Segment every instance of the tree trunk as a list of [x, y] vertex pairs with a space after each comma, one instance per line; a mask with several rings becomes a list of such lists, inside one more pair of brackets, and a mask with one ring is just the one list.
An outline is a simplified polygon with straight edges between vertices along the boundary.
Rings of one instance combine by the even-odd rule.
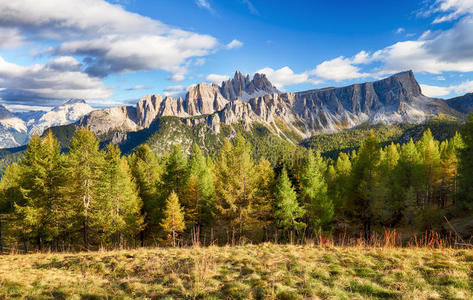
[[176, 247], [175, 236], [175, 231], [172, 231], [173, 245], [173, 247]]
[[144, 247], [144, 230], [141, 230], [140, 233], [140, 243], [141, 247]]
[[3, 253], [3, 245], [2, 230], [2, 220], [0, 216], [0, 255], [4, 254]]
[[84, 247], [87, 252], [89, 250], [88, 237], [88, 220], [86, 217], [84, 221], [83, 235]]

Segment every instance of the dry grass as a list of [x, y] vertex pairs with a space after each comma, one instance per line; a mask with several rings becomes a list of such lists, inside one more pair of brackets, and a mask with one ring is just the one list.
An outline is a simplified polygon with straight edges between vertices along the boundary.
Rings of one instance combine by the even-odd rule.
[[0, 257], [0, 298], [108, 299], [115, 298], [194, 299], [315, 299], [322, 298], [349, 299], [394, 298], [419, 299], [473, 299], [473, 250], [418, 248], [333, 247], [262, 244], [248, 246], [169, 249], [162, 248], [68, 254], [46, 254], [8, 255]]

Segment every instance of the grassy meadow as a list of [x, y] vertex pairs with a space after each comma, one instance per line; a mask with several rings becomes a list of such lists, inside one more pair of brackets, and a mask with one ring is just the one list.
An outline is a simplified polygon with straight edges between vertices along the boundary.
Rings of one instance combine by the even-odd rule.
[[131, 250], [72, 253], [55, 253], [0, 256], [0, 298], [17, 299], [126, 299], [130, 298], [153, 299], [374, 299], [378, 298], [411, 299], [473, 299], [473, 250], [419, 248], [333, 247], [262, 244], [230, 247], [150, 248]]

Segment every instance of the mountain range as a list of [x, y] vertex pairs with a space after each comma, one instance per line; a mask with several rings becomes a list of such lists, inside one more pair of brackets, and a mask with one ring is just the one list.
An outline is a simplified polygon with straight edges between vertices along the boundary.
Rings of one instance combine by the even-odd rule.
[[[256, 128], [259, 133], [264, 132], [266, 137], [277, 138], [282, 141], [295, 145], [315, 135], [355, 128], [364, 124], [383, 124], [390, 125], [403, 123], [418, 124], [434, 118], [447, 118], [461, 120], [473, 109], [473, 94], [469, 94], [449, 100], [431, 98], [424, 95], [412, 71], [402, 72], [381, 80], [342, 87], [332, 87], [292, 93], [281, 92], [269, 81], [265, 75], [256, 73], [252, 78], [237, 71], [232, 79], [223, 81], [220, 85], [201, 83], [191, 86], [184, 97], [175, 97], [156, 95], [149, 95], [140, 99], [135, 106], [123, 106], [94, 110], [82, 100], [71, 100], [47, 112], [13, 114], [4, 107], [0, 107], [0, 147], [10, 147], [24, 144], [32, 133], [41, 133], [52, 125], [55, 132], [73, 130], [79, 126], [86, 126], [93, 131], [104, 141], [113, 141], [128, 150], [141, 143], [148, 141], [153, 137], [156, 151], [164, 150], [163, 146], [178, 142], [188, 149], [193, 141], [200, 141], [205, 149], [210, 146], [204, 140], [219, 140], [234, 136], [237, 131], [253, 132]], [[162, 132], [166, 127], [166, 135]]]
[[45, 130], [53, 126], [67, 125], [75, 122], [94, 109], [83, 100], [79, 99], [72, 99], [60, 105], [55, 107], [49, 111], [29, 111], [13, 113], [9, 111], [6, 107], [0, 104], [0, 148], [7, 148], [20, 146], [26, 144], [30, 136], [37, 133], [41, 135]]

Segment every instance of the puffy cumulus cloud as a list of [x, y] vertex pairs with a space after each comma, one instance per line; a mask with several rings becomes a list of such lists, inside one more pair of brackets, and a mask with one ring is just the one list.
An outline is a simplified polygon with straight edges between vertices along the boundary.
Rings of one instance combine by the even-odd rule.
[[50, 52], [54, 55], [79, 55], [85, 58], [83, 62], [86, 72], [93, 76], [103, 77], [111, 73], [120, 73], [150, 70], [162, 70], [183, 76], [186, 72], [187, 63], [190, 58], [206, 56], [219, 45], [217, 40], [212, 36], [190, 32], [170, 27], [158, 21], [127, 11], [119, 5], [114, 5], [102, 0], [17, 0], [13, 1], [0, 1], [0, 29], [5, 30], [16, 30], [8, 34], [16, 36], [20, 34], [38, 39], [53, 40], [61, 44]]
[[230, 77], [226, 75], [212, 74], [210, 74], [206, 76], [206, 81], [213, 83], [218, 84], [220, 85], [222, 82], [227, 80], [231, 78]]
[[186, 92], [188, 88], [188, 87], [181, 85], [177, 85], [175, 86], [171, 86], [167, 87], [163, 90], [163, 94], [166, 96], [183, 96]]
[[293, 71], [292, 69], [286, 66], [279, 69], [275, 70], [271, 68], [267, 67], [257, 71], [256, 73], [265, 74], [272, 84], [278, 88], [283, 91], [285, 86], [310, 82], [315, 83], [309, 76], [306, 72], [298, 74]]
[[430, 97], [441, 97], [446, 96], [451, 94], [455, 94], [459, 95], [473, 92], [473, 81], [466, 81], [456, 85], [451, 85], [446, 87], [438, 86], [434, 86], [430, 85], [420, 84], [423, 94]]
[[23, 45], [25, 41], [24, 42], [24, 38], [21, 35], [19, 30], [15, 28], [1, 28], [0, 26], [0, 48], [7, 49], [12, 49], [17, 48]]
[[75, 98], [96, 99], [108, 98], [112, 95], [111, 90], [104, 85], [102, 81], [85, 73], [77, 70], [78, 61], [71, 57], [61, 57], [44, 64], [37, 64], [29, 66], [21, 66], [5, 61], [0, 55], [0, 88], [1, 86], [0, 96], [3, 100], [13, 104], [34, 104], [35, 100], [42, 100], [42, 104], [56, 104], [62, 101], [57, 99]]
[[420, 84], [420, 85], [422, 92], [425, 96], [432, 97], [440, 97], [445, 96], [450, 94], [451, 92], [447, 87], [443, 87], [428, 85], [424, 84]]
[[[473, 43], [473, 17], [468, 16], [460, 20], [451, 28], [447, 30], [434, 32], [426, 31], [418, 40], [409, 40], [396, 43], [379, 50], [372, 53], [362, 51], [350, 59], [341, 57], [321, 63], [312, 73], [326, 79], [336, 80], [341, 80], [367, 76], [368, 74], [360, 71], [360, 65], [373, 64], [377, 64], [371, 73], [380, 76], [391, 74], [411, 69], [416, 72], [424, 72], [434, 74], [440, 74], [447, 71], [466, 72], [473, 72]], [[334, 74], [326, 77], [324, 73]]]
[[430, 15], [436, 13], [443, 13], [442, 15], [438, 16], [434, 19], [433, 23], [441, 23], [449, 21], [455, 20], [465, 15], [473, 14], [473, 1], [469, 0], [437, 0], [433, 6], [424, 13], [426, 15]]
[[26, 34], [31, 34], [44, 38], [61, 40], [65, 38], [78, 37], [85, 34], [90, 35], [99, 35], [115, 33], [135, 33], [140, 32], [149, 33], [162, 34], [168, 31], [168, 27], [161, 23], [146, 17], [126, 11], [120, 5], [114, 5], [102, 0], [44, 0], [40, 1], [32, 0], [17, 0], [13, 1], [0, 1], [0, 26], [10, 28], [18, 28]]
[[360, 78], [369, 76], [369, 74], [360, 72], [360, 68], [354, 65], [355, 62], [360, 63], [365, 61], [365, 52], [361, 52], [352, 59], [346, 58], [342, 56], [331, 60], [325, 61], [320, 64], [313, 70], [308, 72], [309, 75], [314, 75], [321, 79], [339, 81], [350, 79]]
[[228, 50], [242, 47], [244, 44], [244, 43], [236, 39], [233, 40], [224, 47]]

